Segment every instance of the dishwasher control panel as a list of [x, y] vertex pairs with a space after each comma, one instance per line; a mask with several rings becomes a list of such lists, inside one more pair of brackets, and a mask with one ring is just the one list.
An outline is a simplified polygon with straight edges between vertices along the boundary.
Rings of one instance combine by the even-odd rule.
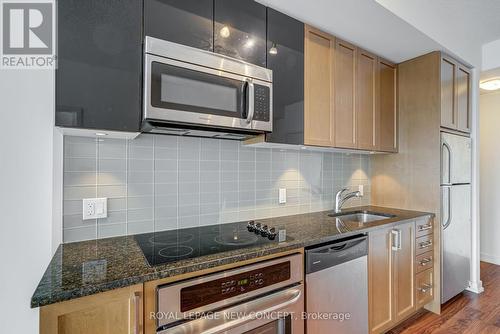
[[181, 309], [182, 313], [191, 310], [216, 302], [232, 297], [236, 296], [281, 282], [289, 280], [291, 276], [290, 261], [285, 262], [229, 276], [198, 284], [182, 288], [180, 292]]
[[363, 256], [366, 256], [368, 252], [368, 237], [365, 235], [356, 235], [356, 236], [340, 239], [332, 242], [318, 246], [314, 246], [307, 248], [305, 252], [306, 272], [307, 274], [315, 272], [353, 260]]

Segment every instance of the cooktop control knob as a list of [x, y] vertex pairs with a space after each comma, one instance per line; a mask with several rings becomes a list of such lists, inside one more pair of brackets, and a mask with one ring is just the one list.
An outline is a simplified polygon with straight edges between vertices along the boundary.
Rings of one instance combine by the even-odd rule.
[[267, 225], [263, 225], [261, 229], [260, 233], [262, 237], [267, 237], [268, 235], [268, 227]]
[[254, 221], [250, 221], [249, 223], [248, 221], [247, 228], [249, 232], [253, 232], [255, 229], [255, 223]]
[[260, 234], [261, 228], [261, 223], [256, 223], [255, 226], [254, 233], [256, 234]]
[[276, 229], [273, 227], [269, 229], [267, 236], [269, 240], [274, 240], [276, 238], [277, 232], [276, 234]]

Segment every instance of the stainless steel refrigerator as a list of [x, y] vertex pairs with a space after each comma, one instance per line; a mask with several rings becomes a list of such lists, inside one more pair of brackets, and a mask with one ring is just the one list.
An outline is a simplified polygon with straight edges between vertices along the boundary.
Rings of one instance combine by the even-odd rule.
[[471, 175], [472, 162], [471, 151], [471, 138], [445, 133], [441, 133], [441, 142], [441, 221], [441, 303], [444, 303], [467, 288], [469, 284], [470, 276], [471, 246]]

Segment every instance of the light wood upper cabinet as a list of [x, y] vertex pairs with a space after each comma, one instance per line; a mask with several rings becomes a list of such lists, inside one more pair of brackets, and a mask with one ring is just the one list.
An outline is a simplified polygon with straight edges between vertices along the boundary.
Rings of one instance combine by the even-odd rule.
[[305, 67], [304, 83], [305, 88], [304, 131], [304, 144], [308, 145], [334, 147], [334, 114], [333, 93], [334, 79], [333, 75], [334, 71], [334, 48], [335, 38], [332, 36], [306, 25], [305, 28], [305, 43], [304, 47]]
[[440, 83], [441, 95], [441, 126], [446, 128], [463, 132], [469, 133], [471, 129], [471, 74], [468, 68], [448, 56], [442, 55], [441, 58]]
[[457, 130], [465, 132], [471, 132], [471, 74], [469, 69], [464, 66], [458, 64], [457, 69], [456, 81], [457, 97]]
[[115, 334], [130, 334], [128, 333], [140, 334], [144, 333], [143, 328], [143, 284], [136, 285], [63, 302], [42, 307], [40, 310], [40, 334], [94, 334], [98, 333]]
[[369, 315], [370, 333], [382, 333], [413, 313], [416, 309], [414, 264], [415, 252], [415, 222], [409, 222], [395, 227], [376, 230], [369, 233], [368, 271], [369, 279]]
[[456, 103], [455, 96], [456, 86], [455, 88], [456, 80], [455, 76], [456, 74], [456, 66], [454, 61], [446, 57], [442, 57], [441, 62], [441, 125], [452, 129], [456, 129], [457, 125], [456, 116], [455, 112], [456, 110], [455, 105]]
[[335, 100], [335, 146], [342, 148], [357, 148], [357, 142], [356, 127], [357, 123], [356, 108], [356, 72], [357, 48], [349, 43], [337, 39], [335, 46], [335, 73], [334, 77], [336, 85], [334, 90]]
[[379, 58], [373, 54], [312, 27], [305, 25], [304, 63], [304, 145], [389, 152], [397, 152], [397, 105], [396, 100], [397, 88], [396, 65]]
[[358, 48], [357, 58], [356, 81], [356, 122], [357, 148], [365, 150], [377, 150], [377, 145], [376, 137], [378, 124], [376, 102], [378, 78], [378, 60], [376, 56]]
[[397, 132], [398, 112], [396, 99], [397, 97], [397, 68], [395, 64], [379, 58], [378, 61], [379, 87], [377, 96], [378, 98], [377, 106], [378, 126], [375, 127], [376, 131], [377, 144], [379, 151], [392, 152], [397, 152], [398, 147]]

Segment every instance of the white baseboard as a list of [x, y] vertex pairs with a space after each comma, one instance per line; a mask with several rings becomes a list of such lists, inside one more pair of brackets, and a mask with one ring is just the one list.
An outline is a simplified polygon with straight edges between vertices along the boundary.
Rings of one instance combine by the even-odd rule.
[[481, 261], [487, 262], [490, 263], [497, 265], [500, 265], [500, 256], [497, 256], [488, 254], [481, 252], [480, 257]]
[[482, 281], [479, 281], [475, 282], [469, 281], [469, 287], [465, 290], [478, 294], [484, 292], [484, 288], [482, 284]]

